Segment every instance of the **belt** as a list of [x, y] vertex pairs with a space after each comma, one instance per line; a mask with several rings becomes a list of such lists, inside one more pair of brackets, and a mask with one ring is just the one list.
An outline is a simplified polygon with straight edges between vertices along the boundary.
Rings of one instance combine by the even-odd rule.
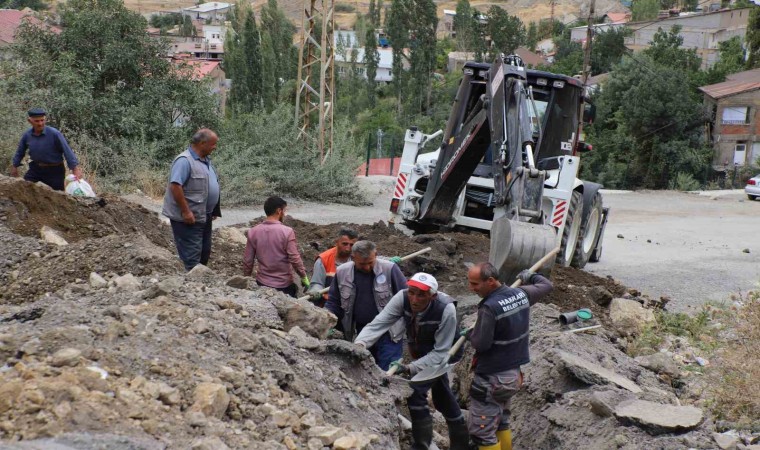
[[54, 167], [63, 166], [64, 163], [63, 162], [55, 163], [44, 163], [40, 162], [32, 161], [32, 164], [34, 164], [40, 167]]

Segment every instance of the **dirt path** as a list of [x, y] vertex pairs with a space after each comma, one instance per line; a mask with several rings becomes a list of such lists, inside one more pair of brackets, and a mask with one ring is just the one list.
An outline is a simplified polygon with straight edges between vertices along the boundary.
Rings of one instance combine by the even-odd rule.
[[[668, 309], [685, 312], [694, 311], [704, 302], [726, 300], [732, 294], [743, 293], [755, 287], [760, 279], [760, 235], [757, 230], [760, 213], [760, 201], [748, 202], [742, 191], [705, 192], [700, 195], [674, 192], [647, 191], [641, 192], [614, 191], [605, 193], [605, 204], [612, 207], [602, 261], [586, 266], [587, 271], [603, 276], [612, 276], [628, 286], [634, 286], [654, 298], [667, 295], [672, 299]], [[388, 219], [388, 206], [394, 178], [385, 176], [359, 177], [360, 184], [374, 202], [372, 206], [357, 207], [290, 200], [289, 214], [297, 219], [318, 224], [341, 222], [369, 224]], [[262, 215], [262, 205], [249, 208], [225, 209], [223, 218], [215, 222], [215, 227], [244, 223]], [[156, 211], [160, 206], [148, 199], [129, 196], [128, 198]]]

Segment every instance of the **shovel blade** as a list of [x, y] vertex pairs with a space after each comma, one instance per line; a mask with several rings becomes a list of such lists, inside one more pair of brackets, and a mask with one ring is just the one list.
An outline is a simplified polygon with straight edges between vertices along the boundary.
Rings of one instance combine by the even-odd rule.
[[441, 365], [427, 368], [419, 372], [413, 377], [409, 380], [411, 384], [423, 384], [431, 382], [437, 378], [449, 372], [457, 363], [449, 363], [447, 362]]
[[[500, 281], [510, 284], [515, 280], [520, 271], [527, 269], [556, 246], [557, 234], [555, 228], [549, 225], [542, 225], [510, 220], [505, 217], [500, 217], [492, 221], [489, 260], [498, 269]], [[552, 263], [545, 265], [541, 272], [546, 274], [550, 273]]]

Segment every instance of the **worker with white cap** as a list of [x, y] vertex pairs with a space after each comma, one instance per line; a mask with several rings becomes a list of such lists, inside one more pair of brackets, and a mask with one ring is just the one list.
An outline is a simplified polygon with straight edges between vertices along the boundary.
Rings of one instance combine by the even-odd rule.
[[[407, 281], [408, 288], [397, 292], [372, 322], [365, 326], [355, 340], [355, 344], [369, 348], [402, 317], [406, 325], [406, 334], [409, 351], [414, 360], [410, 364], [393, 363], [398, 366], [397, 374], [411, 376], [426, 368], [441, 365], [446, 359], [453, 343], [457, 337], [457, 319], [454, 299], [445, 293], [438, 291], [438, 283], [432, 275], [425, 273], [417, 273]], [[433, 424], [427, 400], [428, 391], [432, 391], [433, 405], [444, 417], [448, 424], [451, 450], [464, 450], [468, 448], [469, 437], [464, 417], [449, 384], [448, 374], [444, 374], [428, 383], [411, 385], [413, 393], [407, 400], [412, 422], [412, 450], [427, 450], [431, 445], [433, 433]]]

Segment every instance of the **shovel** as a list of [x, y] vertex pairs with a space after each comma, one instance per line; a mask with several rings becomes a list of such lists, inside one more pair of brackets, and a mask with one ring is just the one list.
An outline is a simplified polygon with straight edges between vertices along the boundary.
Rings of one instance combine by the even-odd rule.
[[[427, 368], [417, 373], [410, 381], [413, 384], [423, 384], [431, 381], [449, 372], [457, 363], [450, 364], [449, 361], [452, 356], [457, 353], [466, 340], [466, 333], [459, 338], [449, 351], [445, 360], [440, 365]], [[532, 272], [537, 272], [545, 263], [552, 261], [555, 255], [560, 251], [559, 246], [549, 252], [528, 269]], [[510, 286], [513, 288], [519, 287], [522, 281], [518, 279]], [[475, 327], [474, 326], [467, 331]]]
[[[423, 249], [413, 253], [407, 255], [403, 257], [401, 257], [401, 261], [405, 261], [410, 259], [428, 252], [432, 250], [430, 246]], [[311, 298], [311, 295], [307, 295], [299, 298], [296, 300], [307, 301]], [[327, 287], [317, 292], [321, 295], [328, 292], [330, 287]]]

